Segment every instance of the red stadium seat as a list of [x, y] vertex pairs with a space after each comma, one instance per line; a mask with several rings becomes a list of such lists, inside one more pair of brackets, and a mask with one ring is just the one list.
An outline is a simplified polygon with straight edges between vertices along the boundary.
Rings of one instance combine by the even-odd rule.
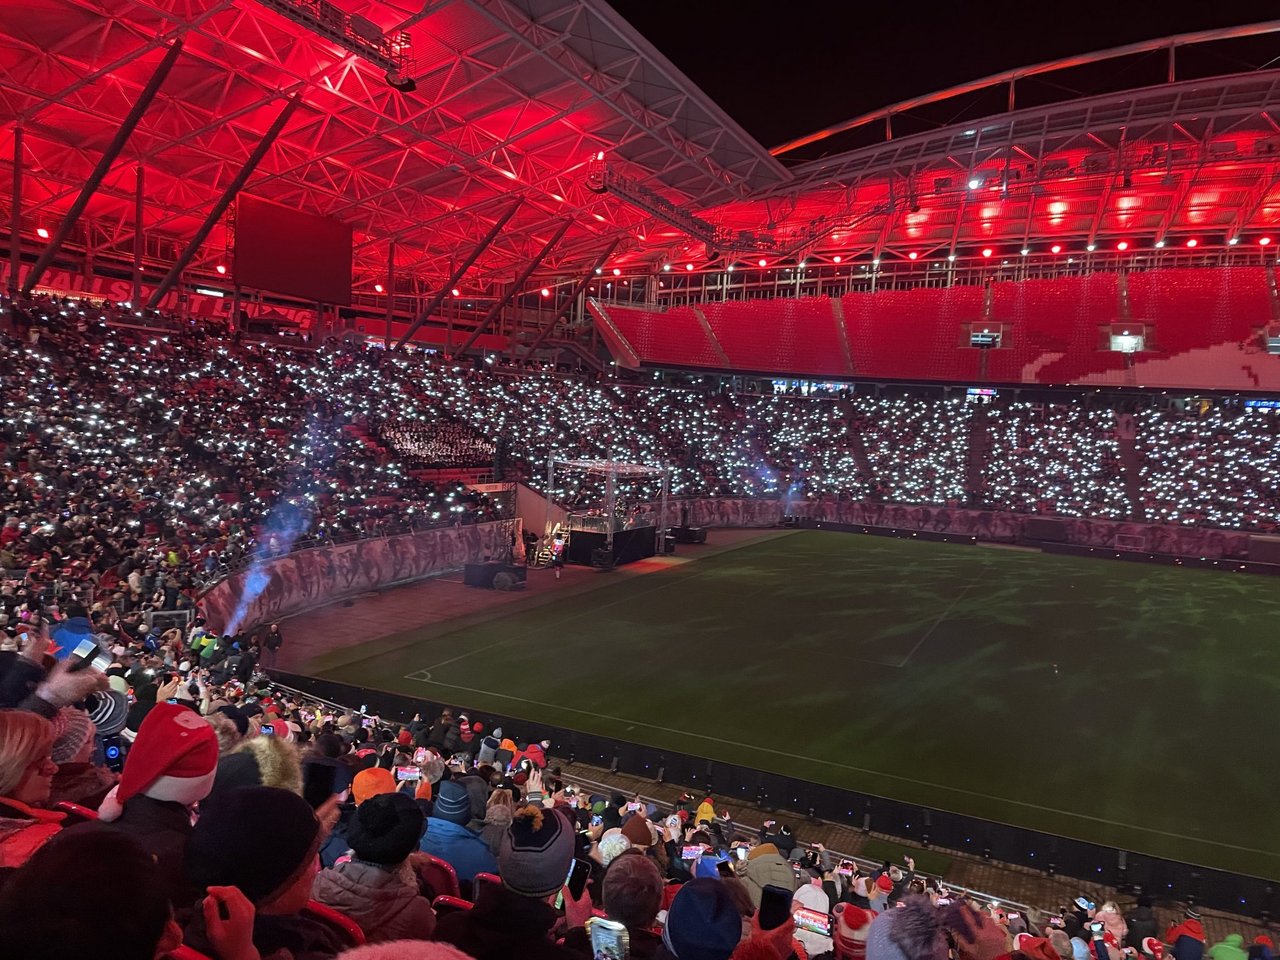
[[436, 897], [432, 902], [432, 906], [438, 918], [452, 913], [470, 911], [474, 905], [470, 902], [459, 897], [443, 895]]
[[209, 956], [184, 944], [165, 954], [165, 960], [213, 960]]
[[452, 865], [437, 857], [427, 854], [419, 864], [417, 871], [420, 881], [430, 890], [433, 897], [444, 896], [461, 897], [461, 891], [456, 871]]
[[357, 923], [345, 914], [315, 900], [310, 900], [301, 912], [311, 918], [322, 922], [336, 929], [347, 942], [348, 946], [362, 946], [366, 941], [365, 933]]
[[473, 881], [472, 892], [472, 901], [478, 904], [486, 893], [501, 888], [502, 884], [500, 877], [491, 873], [481, 872], [476, 875]]
[[55, 804], [55, 809], [66, 813], [71, 817], [77, 818], [84, 821], [97, 821], [100, 817], [96, 811], [73, 802], [69, 801], [61, 801]]

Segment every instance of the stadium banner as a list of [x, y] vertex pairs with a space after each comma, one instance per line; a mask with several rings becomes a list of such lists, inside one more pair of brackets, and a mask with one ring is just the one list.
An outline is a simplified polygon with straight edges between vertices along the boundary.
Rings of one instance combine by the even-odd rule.
[[[672, 526], [713, 527], [770, 527], [779, 524], [784, 514], [783, 501], [771, 499], [753, 498], [705, 498], [670, 499], [667, 505], [667, 522]], [[639, 511], [660, 514], [662, 505], [659, 500], [635, 505]]]
[[519, 532], [510, 520], [432, 529], [420, 532], [314, 548], [270, 559], [239, 571], [209, 589], [199, 603], [211, 627], [221, 633], [235, 618], [243, 597], [255, 591], [238, 621], [246, 628], [278, 620], [318, 605], [347, 598], [396, 583], [426, 578], [493, 557], [506, 556], [514, 530], [519, 543]]
[[[1041, 516], [934, 506], [894, 504], [875, 501], [839, 501], [829, 498], [795, 501], [788, 505], [787, 514], [812, 520], [881, 528], [914, 530], [961, 536], [996, 542], [1017, 542], [1025, 539], [1024, 530], [1029, 521]], [[1126, 550], [1136, 543], [1141, 545], [1139, 552], [1211, 559], [1245, 559], [1249, 551], [1249, 536], [1246, 532], [1171, 524], [1159, 524], [1101, 519], [1059, 518], [1065, 520], [1066, 532], [1065, 542], [1077, 546]]]

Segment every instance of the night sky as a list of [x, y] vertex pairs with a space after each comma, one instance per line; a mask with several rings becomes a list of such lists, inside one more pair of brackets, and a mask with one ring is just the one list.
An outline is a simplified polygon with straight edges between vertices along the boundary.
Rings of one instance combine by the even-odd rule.
[[[1195, 4], [1080, 0], [1051, 4], [987, 0], [941, 4], [852, 0], [738, 0], [612, 0], [613, 7], [761, 143], [771, 146], [903, 99], [1011, 68], [1172, 34], [1257, 22], [1276, 17], [1276, 3], [1253, 0]], [[1247, 71], [1280, 56], [1279, 34], [1257, 40], [1238, 41], [1179, 60], [1186, 73]], [[1062, 79], [1081, 92], [1100, 92], [1104, 85], [1139, 86], [1163, 80], [1163, 54], [1089, 70]], [[934, 125], [1001, 110], [1003, 93], [994, 100], [954, 103], [928, 121]], [[1029, 80], [1020, 105], [1032, 105], [1038, 92]], [[829, 142], [818, 153], [854, 144]]]

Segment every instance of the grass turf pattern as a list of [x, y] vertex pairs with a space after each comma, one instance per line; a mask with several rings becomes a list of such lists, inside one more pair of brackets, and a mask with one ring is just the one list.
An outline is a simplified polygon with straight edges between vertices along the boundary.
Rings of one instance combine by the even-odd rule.
[[1280, 822], [1271, 813], [1277, 782], [1265, 745], [1280, 697], [1280, 585], [1273, 578], [806, 530], [766, 540], [643, 576], [620, 577], [609, 586], [449, 632], [403, 633], [391, 648], [330, 673], [332, 679], [528, 718], [1145, 853], [1266, 877], [1280, 877]]

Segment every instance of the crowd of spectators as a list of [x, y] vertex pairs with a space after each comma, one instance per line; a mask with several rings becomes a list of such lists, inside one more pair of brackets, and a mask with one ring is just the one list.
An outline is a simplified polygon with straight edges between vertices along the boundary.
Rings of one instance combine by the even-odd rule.
[[94, 633], [87, 649], [67, 649], [34, 618], [19, 649], [0, 652], [0, 926], [4, 955], [36, 960], [88, 956], [114, 960], [211, 957], [217, 960], [441, 960], [586, 960], [599, 957], [668, 960], [851, 960], [1119, 960], [1123, 957], [1271, 958], [1271, 945], [1232, 935], [1206, 951], [1204, 929], [1195, 910], [1162, 931], [1147, 899], [1128, 912], [1083, 898], [1051, 911], [1015, 912], [917, 873], [913, 859], [873, 866], [836, 856], [773, 819], [747, 830], [712, 796], [686, 794], [667, 807], [605, 789], [592, 792], [562, 779], [549, 742], [517, 742], [478, 716], [428, 707], [406, 724], [389, 723], [276, 687], [255, 668], [230, 677], [204, 656], [211, 640], [199, 624], [150, 640], [121, 627]]
[[377, 434], [402, 459], [411, 464], [428, 467], [467, 466], [487, 466], [492, 463], [495, 452], [495, 443], [461, 423], [444, 420], [392, 420], [382, 424]]

